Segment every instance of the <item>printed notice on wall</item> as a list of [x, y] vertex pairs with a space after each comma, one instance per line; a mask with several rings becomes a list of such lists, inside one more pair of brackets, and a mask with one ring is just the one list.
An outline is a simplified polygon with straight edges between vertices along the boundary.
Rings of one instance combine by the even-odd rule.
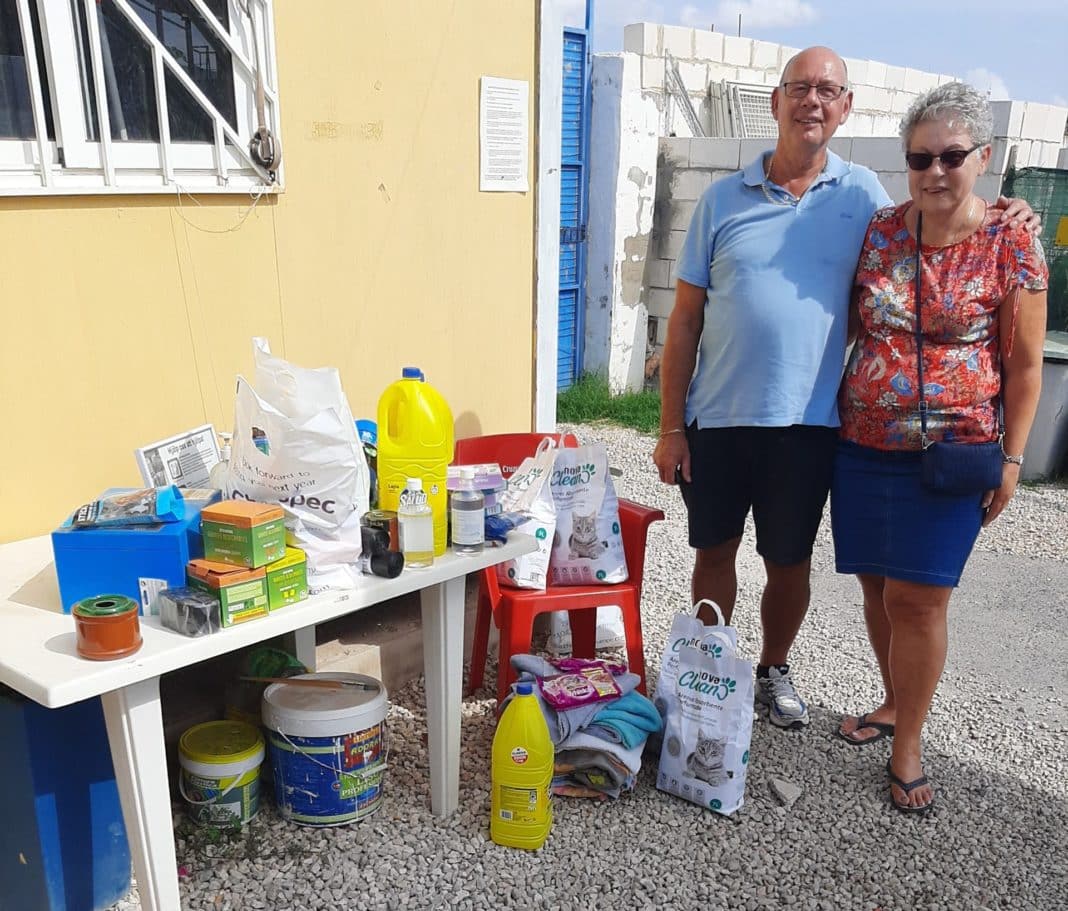
[[482, 76], [481, 81], [480, 118], [480, 191], [528, 191], [528, 145], [529, 123], [528, 112], [529, 82]]
[[213, 425], [207, 424], [135, 450], [135, 455], [144, 482], [147, 486], [160, 487], [173, 484], [181, 488], [210, 488], [209, 477], [211, 470], [221, 459], [216, 435]]

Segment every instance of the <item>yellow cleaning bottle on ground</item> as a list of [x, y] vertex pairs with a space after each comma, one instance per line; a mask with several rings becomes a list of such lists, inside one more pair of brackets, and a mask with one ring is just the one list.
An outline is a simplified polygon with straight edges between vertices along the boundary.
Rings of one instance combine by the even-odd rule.
[[447, 467], [453, 458], [454, 432], [451, 410], [442, 395], [426, 382], [419, 368], [405, 367], [400, 380], [387, 387], [380, 398], [377, 411], [378, 434], [377, 459], [379, 509], [396, 511], [408, 478], [419, 478], [432, 511], [434, 531], [434, 556], [443, 556], [447, 545], [447, 496], [446, 489]]
[[498, 723], [492, 749], [490, 835], [496, 844], [532, 850], [540, 848], [548, 837], [553, 818], [550, 792], [554, 761], [554, 746], [537, 698], [533, 693], [533, 684], [524, 682], [517, 685], [516, 695], [507, 705]]

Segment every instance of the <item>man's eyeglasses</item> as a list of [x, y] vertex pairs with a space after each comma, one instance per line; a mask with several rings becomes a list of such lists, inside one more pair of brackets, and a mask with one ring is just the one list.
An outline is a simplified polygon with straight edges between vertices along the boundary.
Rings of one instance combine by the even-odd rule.
[[916, 171], [926, 171], [936, 159], [940, 161], [946, 170], [951, 170], [960, 168], [968, 156], [986, 144], [979, 144], [967, 150], [955, 149], [944, 151], [939, 155], [923, 152], [910, 152], [905, 154], [905, 159], [909, 169]]
[[783, 83], [782, 87], [788, 97], [794, 99], [805, 99], [811, 89], [815, 89], [817, 96], [821, 102], [831, 102], [840, 98], [848, 90], [846, 86], [828, 83], [812, 84], [805, 82], [792, 81]]

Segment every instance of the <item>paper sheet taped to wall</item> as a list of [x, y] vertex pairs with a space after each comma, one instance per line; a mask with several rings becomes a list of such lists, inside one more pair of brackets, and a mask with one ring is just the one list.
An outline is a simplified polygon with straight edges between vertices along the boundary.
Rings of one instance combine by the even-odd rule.
[[528, 191], [529, 82], [484, 76], [481, 79], [480, 107], [480, 191]]

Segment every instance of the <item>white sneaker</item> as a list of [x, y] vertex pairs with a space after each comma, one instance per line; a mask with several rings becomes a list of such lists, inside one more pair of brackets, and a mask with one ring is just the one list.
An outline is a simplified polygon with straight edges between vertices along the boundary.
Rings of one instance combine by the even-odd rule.
[[769, 720], [776, 726], [789, 729], [799, 729], [809, 724], [810, 719], [806, 704], [799, 696], [792, 682], [788, 669], [784, 672], [774, 665], [769, 668], [769, 676], [765, 678], [757, 677], [756, 682], [756, 700], [769, 707]]

